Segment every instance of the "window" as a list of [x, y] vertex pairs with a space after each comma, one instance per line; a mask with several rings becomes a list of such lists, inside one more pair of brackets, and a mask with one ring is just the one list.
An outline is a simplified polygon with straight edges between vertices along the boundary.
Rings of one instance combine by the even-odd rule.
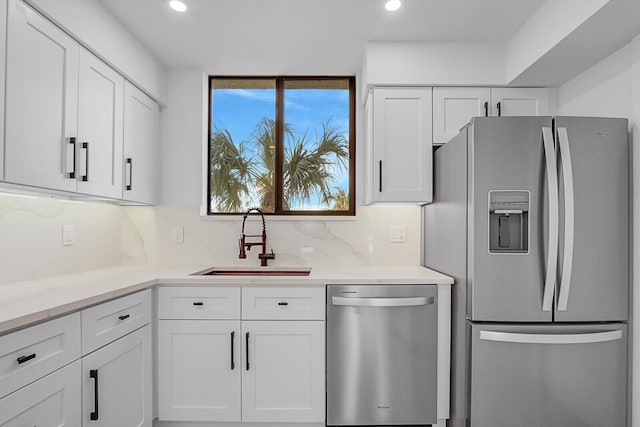
[[260, 207], [265, 213], [291, 215], [355, 215], [355, 140], [354, 136], [355, 82], [353, 77], [309, 77], [243, 78], [211, 77], [210, 82], [210, 125], [208, 170], [209, 174], [209, 214], [241, 213], [252, 207]]

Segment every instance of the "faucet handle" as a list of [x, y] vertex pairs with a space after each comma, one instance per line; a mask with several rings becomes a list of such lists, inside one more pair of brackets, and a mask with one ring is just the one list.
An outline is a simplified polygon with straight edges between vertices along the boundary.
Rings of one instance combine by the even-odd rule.
[[244, 243], [244, 237], [239, 239], [238, 238], [239, 248], [239, 253], [238, 258], [241, 259], [246, 259], [246, 253]]

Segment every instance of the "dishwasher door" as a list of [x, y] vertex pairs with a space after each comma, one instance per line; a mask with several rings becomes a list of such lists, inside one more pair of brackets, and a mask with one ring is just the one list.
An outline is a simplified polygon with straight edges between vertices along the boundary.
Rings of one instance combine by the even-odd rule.
[[327, 426], [428, 425], [437, 423], [436, 407], [437, 333], [437, 287], [433, 285], [349, 285], [328, 285], [327, 290]]

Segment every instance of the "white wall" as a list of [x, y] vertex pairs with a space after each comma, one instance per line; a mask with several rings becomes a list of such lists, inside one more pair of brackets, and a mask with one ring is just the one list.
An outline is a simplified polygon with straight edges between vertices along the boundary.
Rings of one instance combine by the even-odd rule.
[[167, 104], [167, 72], [164, 66], [146, 50], [144, 46], [124, 27], [96, 0], [26, 0], [31, 4], [68, 31], [104, 60], [162, 104]]
[[[633, 272], [633, 295], [632, 308], [634, 319], [640, 311], [640, 262], [640, 35], [630, 43], [592, 67], [561, 86], [558, 90], [558, 113], [565, 115], [574, 115], [628, 117], [630, 121], [632, 156], [633, 255], [632, 264]], [[633, 345], [632, 400], [632, 426], [640, 427], [640, 416], [634, 410], [640, 409], [640, 329], [634, 324], [632, 341]]]
[[598, 116], [609, 117], [621, 117], [630, 118], [632, 110], [631, 99], [631, 43], [558, 88], [558, 115]]

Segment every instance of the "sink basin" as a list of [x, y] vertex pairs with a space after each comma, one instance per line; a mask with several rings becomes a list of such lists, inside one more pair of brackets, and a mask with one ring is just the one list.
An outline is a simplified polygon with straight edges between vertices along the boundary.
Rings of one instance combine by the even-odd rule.
[[192, 275], [209, 276], [309, 276], [311, 268], [300, 268], [278, 267], [213, 267], [192, 274]]

